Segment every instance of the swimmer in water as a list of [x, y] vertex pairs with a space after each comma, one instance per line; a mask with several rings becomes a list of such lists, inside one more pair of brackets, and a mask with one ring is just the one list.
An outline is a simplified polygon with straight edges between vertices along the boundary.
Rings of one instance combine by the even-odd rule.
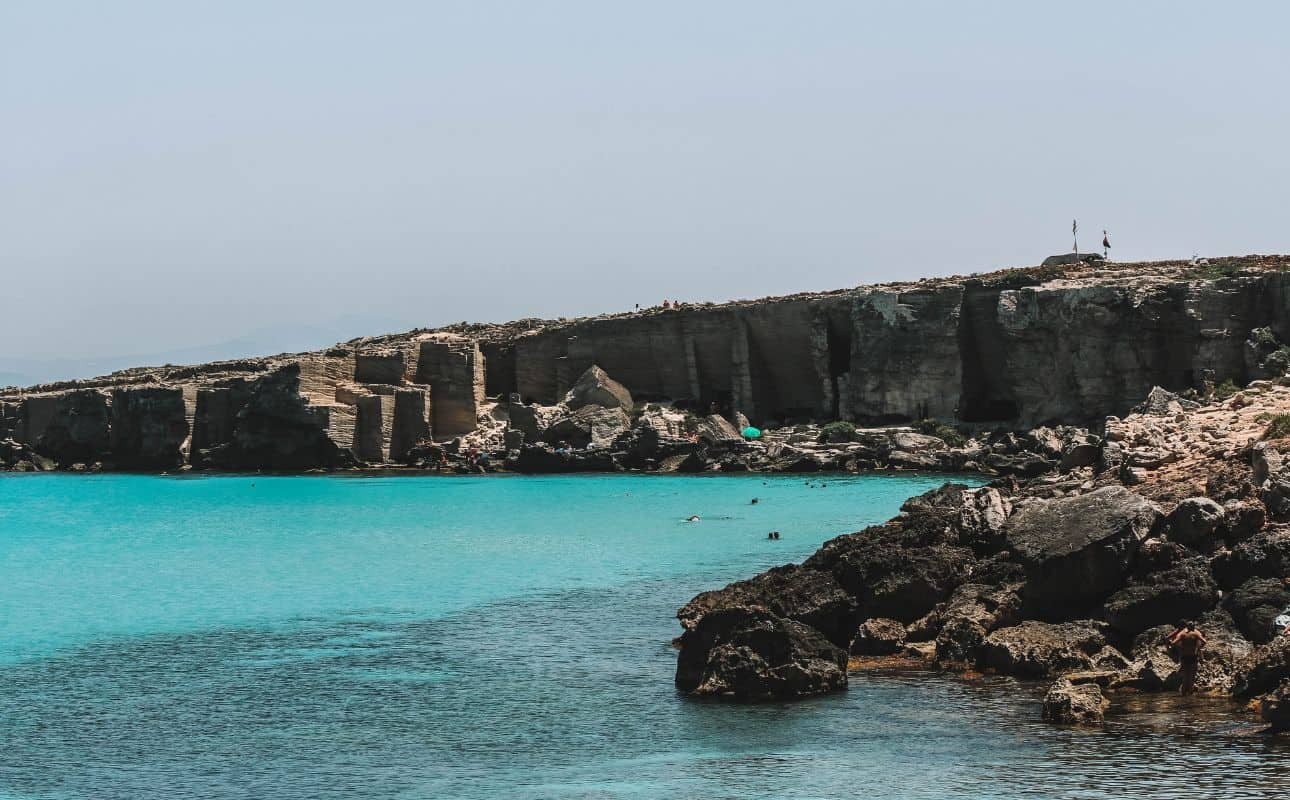
[[759, 500], [757, 497], [751, 498], [750, 505], [754, 505], [758, 504]]
[[701, 519], [699, 515], [691, 515], [684, 521], [692, 523], [697, 522]]

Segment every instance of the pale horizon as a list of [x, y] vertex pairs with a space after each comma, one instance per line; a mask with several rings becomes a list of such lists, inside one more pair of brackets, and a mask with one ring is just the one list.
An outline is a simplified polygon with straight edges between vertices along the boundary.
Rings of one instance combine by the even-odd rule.
[[391, 3], [361, 10], [341, 4], [228, 4], [196, 10], [159, 3], [10, 3], [1, 10], [0, 249], [7, 299], [0, 373], [235, 345], [220, 357], [261, 355], [360, 336], [469, 321], [572, 317], [654, 305], [666, 298], [716, 302], [1029, 265], [1071, 248], [1070, 220], [1079, 218], [1081, 250], [1096, 251], [1107, 228], [1115, 261], [1287, 252], [1282, 186], [1290, 175], [1290, 112], [1277, 102], [1290, 59], [1280, 39], [1290, 12], [1278, 4], [1084, 4], [1073, 10], [1004, 2], [977, 9], [934, 3], [869, 8], [837, 2], [790, 9], [767, 3], [660, 4], [643, 11], [569, 2], [537, 8], [488, 3]]

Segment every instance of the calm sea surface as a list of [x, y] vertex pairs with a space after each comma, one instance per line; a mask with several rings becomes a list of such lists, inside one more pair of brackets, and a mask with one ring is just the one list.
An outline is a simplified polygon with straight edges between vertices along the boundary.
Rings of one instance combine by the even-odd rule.
[[1105, 731], [1060, 730], [1038, 722], [1039, 687], [996, 678], [968, 681], [916, 673], [858, 675], [844, 695], [791, 704], [740, 707], [687, 701], [673, 692], [675, 609], [697, 592], [805, 556], [827, 538], [892, 516], [904, 498], [941, 483], [934, 476], [457, 478], [37, 476], [0, 476], [0, 798], [961, 798], [1290, 797], [1290, 747], [1253, 734], [1251, 720], [1217, 701], [1146, 698], [1120, 707]]

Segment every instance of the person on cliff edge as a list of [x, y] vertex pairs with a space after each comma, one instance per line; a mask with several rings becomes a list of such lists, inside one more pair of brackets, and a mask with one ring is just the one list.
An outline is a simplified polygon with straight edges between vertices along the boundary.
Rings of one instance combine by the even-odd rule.
[[1176, 652], [1179, 661], [1181, 678], [1180, 692], [1184, 695], [1193, 694], [1196, 690], [1195, 684], [1198, 670], [1200, 655], [1207, 642], [1206, 638], [1196, 627], [1195, 622], [1187, 621], [1168, 638], [1169, 646]]

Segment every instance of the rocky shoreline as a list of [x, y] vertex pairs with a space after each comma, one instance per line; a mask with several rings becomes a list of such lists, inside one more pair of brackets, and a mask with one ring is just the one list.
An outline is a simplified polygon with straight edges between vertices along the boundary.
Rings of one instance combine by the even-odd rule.
[[1156, 388], [1132, 415], [1107, 418], [1103, 437], [1067, 445], [1088, 453], [1025, 479], [1009, 478], [975, 489], [953, 483], [905, 502], [900, 515], [884, 524], [832, 539], [801, 564], [784, 566], [696, 597], [680, 610], [676, 686], [688, 695], [740, 701], [780, 700], [844, 690], [849, 671], [897, 660], [954, 671], [980, 671], [1053, 681], [1041, 710], [1045, 720], [1065, 724], [1100, 724], [1109, 699], [1119, 693], [1178, 691], [1182, 674], [1165, 641], [1181, 619], [1194, 619], [1208, 640], [1197, 676], [1198, 690], [1248, 704], [1275, 730], [1290, 729], [1290, 639], [1273, 622], [1290, 604], [1290, 461], [1290, 378], [1255, 382], [1234, 396], [1194, 402]]

